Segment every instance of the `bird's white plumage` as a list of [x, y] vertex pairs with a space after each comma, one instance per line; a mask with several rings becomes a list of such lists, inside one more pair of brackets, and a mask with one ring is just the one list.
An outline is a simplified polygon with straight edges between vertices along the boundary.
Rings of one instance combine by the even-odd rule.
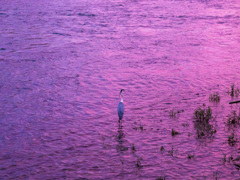
[[120, 95], [119, 96], [121, 97], [121, 101], [119, 102], [117, 110], [118, 110], [118, 113], [119, 119], [120, 121], [123, 117], [124, 111], [123, 98], [122, 92], [125, 90], [123, 88], [120, 92]]

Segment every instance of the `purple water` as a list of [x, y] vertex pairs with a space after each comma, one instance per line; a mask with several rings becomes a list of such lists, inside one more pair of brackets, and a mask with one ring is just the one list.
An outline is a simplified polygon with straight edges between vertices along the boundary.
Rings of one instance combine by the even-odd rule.
[[[228, 115], [234, 110], [239, 113], [239, 104], [228, 105], [230, 101], [240, 99], [240, 97], [232, 97], [227, 93], [233, 83], [240, 88], [240, 5], [238, 0], [129, 0], [59, 1], [1, 0], [0, 5], [0, 151], [0, 179], [155, 179], [162, 176], [168, 179], [240, 179], [239, 164], [240, 145], [238, 141], [233, 147], [228, 142], [228, 137], [233, 132], [240, 138], [239, 126], [230, 127], [226, 124]], [[199, 128], [194, 119], [194, 111], [204, 104], [212, 108], [213, 117], [210, 122], [210, 130], [200, 137], [198, 135]], [[125, 88], [124, 97], [125, 112], [122, 122], [118, 122], [117, 107], [119, 100], [119, 90]], [[209, 95], [218, 91], [221, 98], [220, 102], [209, 102]], [[171, 136], [172, 129], [178, 131], [179, 135]], [[209, 135], [211, 128], [217, 131]], [[180, 111], [173, 117], [169, 114]]]

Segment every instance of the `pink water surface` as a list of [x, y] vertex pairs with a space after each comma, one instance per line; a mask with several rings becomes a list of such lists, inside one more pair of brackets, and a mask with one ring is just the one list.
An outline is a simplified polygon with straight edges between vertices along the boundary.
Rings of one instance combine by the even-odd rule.
[[[234, 109], [239, 113], [239, 104], [228, 105], [230, 101], [240, 99], [240, 97], [232, 97], [227, 93], [233, 83], [240, 89], [240, 3], [236, 0], [97, 0], [91, 1], [63, 0], [59, 1], [1, 0], [0, 7], [0, 179], [155, 179], [161, 176], [167, 179], [240, 179], [238, 156], [240, 152], [240, 143], [232, 146], [228, 142], [228, 137], [233, 131], [238, 138], [240, 126], [230, 127], [226, 125], [227, 117]], [[214, 118], [210, 120], [211, 128], [217, 131], [211, 135], [207, 131], [203, 137], [198, 136], [199, 127], [193, 118], [195, 109], [204, 104], [212, 108]], [[124, 94], [125, 111], [123, 121], [118, 123], [117, 109], [119, 92], [122, 87], [126, 90]], [[221, 98], [220, 102], [209, 102], [209, 95], [218, 91]], [[180, 133], [175, 136], [171, 135], [172, 128]], [[178, 111], [177, 115], [171, 118], [170, 113]], [[193, 158], [187, 157], [193, 154]]]

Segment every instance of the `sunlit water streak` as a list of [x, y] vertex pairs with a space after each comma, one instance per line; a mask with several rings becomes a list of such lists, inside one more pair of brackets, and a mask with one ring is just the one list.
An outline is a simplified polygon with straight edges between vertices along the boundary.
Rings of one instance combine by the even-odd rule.
[[[239, 111], [239, 104], [228, 105], [229, 101], [239, 99], [236, 97], [232, 98], [227, 92], [233, 83], [239, 87], [240, 27], [240, 6], [238, 1], [234, 0], [225, 1], [221, 0], [166, 0], [84, 1], [45, 1], [37, 2], [18, 0], [8, 1], [2, 0], [0, 8], [0, 156], [0, 178], [5, 179], [65, 179], [75, 179], [79, 178], [94, 179], [155, 179], [161, 176], [167, 179], [213, 179], [217, 177], [224, 179], [239, 179], [239, 172], [236, 165], [228, 158], [232, 156], [236, 159], [239, 153], [239, 143], [232, 147], [228, 143], [228, 137], [233, 131], [239, 136], [238, 127], [228, 129], [226, 125], [226, 117], [233, 110]], [[197, 107], [204, 103], [212, 107], [214, 119], [210, 122], [217, 131], [212, 136], [199, 138], [197, 134], [198, 127], [194, 122], [193, 115]], [[118, 123], [117, 106], [119, 101], [118, 96], [121, 88], [126, 89], [124, 96], [125, 114], [122, 122]], [[220, 103], [209, 103], [209, 95], [218, 91], [221, 97]], [[181, 112], [174, 117], [168, 115], [172, 110]], [[179, 135], [171, 136], [172, 129], [177, 130]], [[195, 155], [191, 160], [188, 155]], [[137, 166], [138, 160], [142, 164]], [[223, 160], [226, 153], [226, 162]]]

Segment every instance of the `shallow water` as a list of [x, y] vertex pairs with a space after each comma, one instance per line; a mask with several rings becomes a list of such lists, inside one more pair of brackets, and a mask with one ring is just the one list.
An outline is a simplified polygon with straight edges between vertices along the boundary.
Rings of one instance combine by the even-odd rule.
[[[0, 179], [155, 179], [161, 176], [170, 179], [239, 179], [240, 175], [238, 168], [239, 143], [231, 147], [228, 142], [228, 137], [233, 132], [239, 137], [239, 126], [233, 127], [226, 126], [227, 116], [234, 110], [239, 111], [239, 104], [228, 105], [230, 101], [239, 99], [240, 97], [232, 97], [227, 93], [233, 83], [239, 88], [240, 28], [240, 3], [236, 0], [130, 0], [58, 1], [54, 0], [37, 2], [18, 0], [8, 1], [2, 0], [0, 8], [0, 155]], [[193, 118], [195, 109], [204, 104], [211, 107], [213, 116], [207, 129], [203, 136], [197, 136], [202, 127]], [[125, 88], [124, 97], [125, 111], [123, 121], [119, 123], [117, 114], [118, 96], [121, 88]], [[209, 95], [217, 91], [222, 99], [217, 103], [209, 102]], [[172, 129], [178, 131], [179, 135], [171, 136]], [[172, 111], [179, 112], [173, 117], [169, 116]], [[194, 158], [187, 158], [192, 154]], [[215, 129], [216, 133], [210, 134]]]

